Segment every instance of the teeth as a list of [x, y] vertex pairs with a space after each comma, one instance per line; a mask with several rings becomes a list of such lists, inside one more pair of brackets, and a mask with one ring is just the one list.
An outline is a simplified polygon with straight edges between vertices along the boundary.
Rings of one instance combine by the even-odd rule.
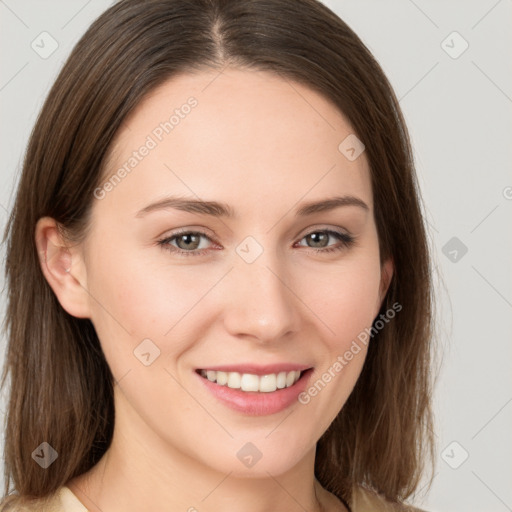
[[222, 385], [226, 385], [228, 381], [228, 374], [225, 372], [217, 371], [219, 372], [212, 372], [217, 374], [216, 376], [216, 380], [217, 384]]
[[286, 387], [290, 387], [295, 381], [295, 372], [289, 372], [286, 377]]
[[219, 385], [226, 385], [231, 388], [236, 389], [240, 389], [247, 392], [273, 392], [279, 389], [292, 386], [299, 379], [301, 375], [300, 371], [281, 372], [277, 374], [271, 374], [260, 376], [252, 374], [241, 374], [237, 372], [226, 372], [210, 370], [201, 370], [201, 375], [210, 381], [215, 382]]
[[286, 379], [287, 373], [285, 372], [280, 372], [277, 376], [277, 388], [280, 389], [286, 387]]
[[240, 373], [236, 372], [229, 372], [228, 375], [227, 386], [234, 389], [239, 389], [241, 386], [241, 377]]
[[[259, 392], [274, 392], [277, 388], [276, 382], [277, 378], [275, 374], [265, 375], [260, 377], [259, 381]], [[295, 382], [295, 371], [293, 376], [294, 377], [293, 382]], [[299, 374], [300, 377], [300, 371]]]
[[241, 384], [240, 388], [244, 391], [259, 391], [259, 380], [258, 376], [251, 374], [243, 374], [241, 380]]

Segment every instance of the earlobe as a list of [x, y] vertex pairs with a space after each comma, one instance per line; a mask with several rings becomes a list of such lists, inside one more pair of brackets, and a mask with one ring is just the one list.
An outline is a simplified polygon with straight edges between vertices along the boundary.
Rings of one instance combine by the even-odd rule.
[[379, 292], [379, 302], [376, 315], [381, 307], [387, 292], [391, 283], [394, 272], [394, 264], [392, 258], [388, 258], [383, 264], [381, 268], [381, 280]]
[[49, 217], [43, 217], [37, 221], [35, 232], [35, 240], [40, 260], [41, 269], [45, 278], [55, 294], [63, 309], [71, 315], [80, 318], [90, 318], [88, 295], [85, 285], [85, 268], [79, 250], [68, 243], [58, 230], [57, 222]]

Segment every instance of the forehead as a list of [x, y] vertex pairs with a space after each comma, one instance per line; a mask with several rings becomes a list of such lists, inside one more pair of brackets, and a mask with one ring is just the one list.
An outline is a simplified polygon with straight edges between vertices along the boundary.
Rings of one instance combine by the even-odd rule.
[[227, 68], [223, 72], [210, 70], [176, 75], [151, 92], [124, 122], [116, 137], [105, 177], [122, 174], [121, 183], [115, 183], [105, 202], [123, 206], [123, 201], [130, 200], [130, 210], [135, 211], [159, 195], [176, 194], [218, 200], [253, 211], [278, 200], [281, 205], [290, 207], [302, 199], [312, 200], [330, 195], [347, 194], [359, 196], [372, 208], [372, 195], [368, 165], [364, 152], [353, 161], [340, 148], [348, 137], [354, 137], [353, 130], [345, 116], [325, 97], [306, 86], [271, 73]]

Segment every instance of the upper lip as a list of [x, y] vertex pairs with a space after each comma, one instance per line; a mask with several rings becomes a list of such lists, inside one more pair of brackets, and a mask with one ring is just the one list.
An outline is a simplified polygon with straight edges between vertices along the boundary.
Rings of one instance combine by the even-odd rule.
[[228, 372], [237, 372], [243, 374], [265, 375], [270, 374], [276, 374], [281, 372], [302, 371], [309, 369], [311, 366], [293, 363], [278, 363], [266, 365], [257, 365], [253, 363], [244, 363], [242, 364], [218, 365], [206, 366], [198, 369]]

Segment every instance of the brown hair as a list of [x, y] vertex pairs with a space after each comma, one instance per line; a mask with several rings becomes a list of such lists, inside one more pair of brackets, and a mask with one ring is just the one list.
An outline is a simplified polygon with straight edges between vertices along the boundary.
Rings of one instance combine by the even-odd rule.
[[[47, 97], [29, 140], [14, 206], [3, 238], [7, 243], [6, 274], [9, 294], [6, 321], [8, 349], [1, 385], [10, 374], [11, 391], [7, 414], [5, 445], [5, 496], [16, 490], [21, 499], [51, 496], [58, 488], [95, 465], [111, 442], [114, 421], [113, 378], [90, 320], [73, 317], [63, 310], [43, 275], [34, 238], [35, 222], [44, 215], [56, 219], [69, 239], [76, 242], [86, 237], [95, 188], [101, 183], [114, 137], [124, 120], [150, 91], [178, 73], [209, 68], [221, 70], [224, 66], [267, 71], [312, 88], [333, 102], [349, 121], [364, 146], [370, 169], [381, 262], [391, 256], [395, 271], [380, 313], [388, 311], [396, 301], [403, 307], [400, 313], [372, 338], [360, 378], [343, 408], [317, 444], [315, 473], [322, 486], [349, 503], [353, 484], [361, 484], [382, 493], [389, 500], [400, 504], [417, 489], [428, 454], [434, 462], [433, 420], [431, 407], [433, 327], [431, 263], [410, 141], [397, 98], [378, 63], [356, 34], [333, 12], [316, 0], [121, 0], [100, 16], [77, 43]], [[46, 471], [32, 460], [32, 451], [45, 440], [60, 454]]]

